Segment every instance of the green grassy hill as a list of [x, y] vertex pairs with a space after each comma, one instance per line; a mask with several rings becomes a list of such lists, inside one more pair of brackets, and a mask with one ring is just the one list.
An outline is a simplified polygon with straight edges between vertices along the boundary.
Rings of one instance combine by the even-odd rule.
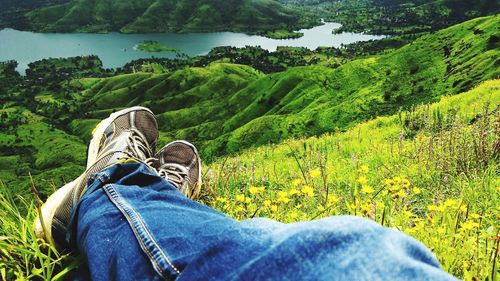
[[257, 31], [283, 29], [289, 30], [314, 24], [312, 20], [292, 8], [287, 8], [272, 0], [233, 0], [229, 1], [215, 0], [185, 0], [181, 1], [165, 0], [74, 0], [65, 4], [37, 9], [26, 14], [27, 21], [33, 30], [48, 32], [58, 31], [67, 32], [98, 32], [119, 31], [127, 33], [164, 32], [219, 31], [223, 30], [240, 31]]
[[[49, 194], [52, 189], [73, 178], [83, 171], [85, 145], [94, 126], [113, 111], [133, 105], [143, 105], [151, 108], [157, 115], [160, 128], [160, 145], [175, 139], [187, 139], [199, 146], [205, 161], [213, 161], [219, 156], [237, 153], [247, 148], [279, 142], [289, 138], [303, 137], [345, 130], [377, 116], [395, 114], [400, 107], [409, 108], [416, 104], [435, 102], [442, 96], [463, 92], [486, 80], [499, 77], [498, 16], [476, 19], [424, 37], [402, 48], [387, 54], [349, 62], [337, 68], [318, 66], [291, 68], [283, 72], [266, 75], [248, 66], [215, 62], [206, 67], [191, 67], [163, 74], [136, 73], [104, 78], [87, 78], [57, 81], [48, 88], [34, 84], [23, 90], [14, 89], [6, 93], [0, 93], [6, 101], [0, 110], [2, 129], [0, 133], [0, 157], [3, 164], [0, 170], [0, 179], [22, 193], [29, 193], [27, 182], [28, 171], [32, 173], [44, 194]], [[41, 74], [50, 60], [34, 65], [34, 74]], [[99, 65], [94, 58], [87, 58], [89, 68]], [[18, 81], [18, 76], [11, 76], [6, 82]], [[64, 66], [71, 64], [71, 60], [60, 64]]]
[[382, 117], [357, 125], [345, 132], [304, 139], [289, 140], [277, 145], [265, 145], [213, 163], [207, 166], [204, 187], [211, 196], [210, 204], [235, 218], [268, 217], [287, 222], [306, 220], [335, 215], [353, 215], [366, 217], [409, 234], [421, 241], [435, 253], [446, 271], [466, 280], [495, 280], [499, 273], [493, 257], [498, 244], [492, 243], [498, 236], [499, 197], [494, 195], [500, 193], [498, 126], [500, 115], [500, 80], [491, 80], [468, 92], [443, 98], [436, 104], [418, 106], [391, 116]]
[[[494, 280], [498, 272], [493, 255], [498, 244], [491, 242], [498, 238], [498, 216], [500, 212], [497, 194], [500, 186], [498, 154], [498, 121], [500, 117], [500, 79], [483, 83], [469, 92], [443, 98], [436, 104], [418, 106], [391, 116], [381, 117], [359, 124], [344, 132], [303, 139], [288, 140], [278, 145], [267, 145], [248, 150], [235, 157], [220, 159], [205, 166], [203, 180], [204, 202], [238, 219], [263, 216], [286, 222], [314, 219], [334, 215], [353, 215], [367, 217], [382, 224], [407, 233], [420, 240], [436, 254], [444, 270], [466, 280]], [[31, 222], [35, 215], [35, 203], [26, 200], [8, 185], [0, 184], [0, 248], [10, 250], [2, 253], [6, 259], [0, 259], [0, 264], [4, 269], [2, 276], [8, 279], [17, 277], [50, 279], [54, 277], [62, 278], [78, 266], [79, 260], [57, 252], [45, 244], [39, 244], [31, 230]], [[36, 116], [25, 113], [28, 123], [36, 123]], [[77, 153], [84, 153], [78, 145], [72, 148]], [[0, 163], [7, 163], [4, 168], [12, 165], [3, 158]], [[50, 135], [55, 136], [61, 132], [54, 130]], [[27, 216], [21, 209], [28, 209]], [[40, 178], [33, 181], [38, 185]], [[39, 140], [38, 145], [47, 140]]]
[[[244, 66], [214, 63], [205, 68], [189, 68], [172, 73], [159, 75], [147, 74], [133, 74], [103, 79], [84, 91], [85, 108], [93, 108], [85, 118], [100, 119], [117, 108], [140, 104], [151, 107], [158, 115], [164, 141], [178, 138], [193, 140], [202, 147], [203, 156], [208, 157], [233, 153], [245, 148], [283, 140], [287, 138], [320, 134], [337, 130], [344, 130], [360, 122], [382, 115], [395, 113], [399, 107], [408, 107], [414, 104], [436, 101], [441, 95], [458, 93], [469, 89], [483, 81], [498, 77], [499, 44], [498, 40], [499, 16], [473, 20], [421, 38], [402, 48], [388, 54], [350, 62], [335, 69], [322, 66], [299, 67], [275, 74], [264, 75]], [[78, 120], [72, 124], [78, 129]]]

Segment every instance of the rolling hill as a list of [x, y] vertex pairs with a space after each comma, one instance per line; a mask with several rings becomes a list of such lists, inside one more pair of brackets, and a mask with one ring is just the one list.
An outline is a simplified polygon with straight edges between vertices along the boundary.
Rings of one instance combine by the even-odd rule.
[[[93, 127], [110, 113], [124, 107], [139, 105], [150, 107], [157, 115], [161, 132], [160, 145], [174, 139], [188, 139], [200, 147], [204, 160], [211, 161], [220, 156], [237, 153], [246, 148], [279, 142], [289, 138], [303, 137], [344, 130], [377, 116], [397, 113], [400, 107], [409, 108], [416, 104], [435, 102], [443, 95], [456, 94], [470, 89], [482, 82], [499, 76], [499, 15], [473, 20], [421, 38], [410, 44], [390, 53], [349, 62], [337, 68], [322, 66], [296, 67], [282, 72], [266, 75], [248, 66], [215, 62], [205, 67], [191, 67], [163, 74], [136, 73], [104, 78], [85, 78], [59, 82], [48, 89], [33, 85], [26, 93], [14, 91], [6, 95], [11, 101], [3, 105], [0, 115], [4, 128], [0, 134], [0, 153], [3, 165], [0, 171], [0, 178], [18, 189], [26, 189], [26, 175], [29, 170], [45, 192], [79, 174], [83, 168], [85, 144], [89, 139]], [[99, 64], [92, 59], [87, 64]]]
[[[337, 130], [344, 130], [355, 124], [376, 116], [395, 113], [399, 107], [409, 107], [414, 104], [436, 101], [442, 95], [460, 93], [483, 81], [498, 77], [499, 50], [498, 43], [499, 16], [476, 19], [424, 37], [400, 49], [388, 54], [353, 61], [336, 68], [320, 66], [299, 67], [275, 74], [263, 75], [245, 66], [214, 63], [205, 68], [188, 68], [172, 73], [159, 75], [147, 74], [132, 74], [99, 80], [89, 88], [82, 88], [82, 99], [86, 108], [94, 108], [85, 118], [99, 119], [117, 108], [140, 104], [150, 107], [158, 114], [163, 138], [169, 140], [177, 138], [194, 140], [201, 145], [204, 156], [209, 157], [233, 153], [245, 148], [283, 140], [287, 138], [321, 134]], [[78, 121], [74, 121], [73, 126], [79, 128]]]
[[164, 32], [190, 32], [223, 31], [227, 30], [252, 32], [269, 30], [284, 29], [289, 30], [314, 24], [311, 20], [294, 9], [285, 7], [277, 2], [270, 0], [232, 0], [228, 1], [216, 0], [185, 0], [181, 1], [167, 0], [73, 0], [68, 3], [36, 9], [26, 14], [26, 19], [32, 30], [47, 32], [99, 32], [118, 31], [127, 33]]

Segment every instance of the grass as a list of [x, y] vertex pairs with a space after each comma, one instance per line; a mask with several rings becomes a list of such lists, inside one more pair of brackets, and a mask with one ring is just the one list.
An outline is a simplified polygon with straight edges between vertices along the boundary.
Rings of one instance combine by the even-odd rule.
[[[500, 203], [497, 195], [500, 190], [498, 148], [500, 92], [500, 79], [484, 82], [473, 90], [462, 94], [443, 98], [436, 104], [418, 106], [388, 117], [380, 117], [356, 126], [345, 132], [304, 139], [292, 139], [277, 145], [268, 145], [246, 151], [235, 157], [225, 157], [204, 167], [202, 201], [238, 219], [262, 216], [288, 222], [314, 219], [332, 215], [354, 215], [368, 218], [411, 235], [421, 241], [435, 253], [446, 271], [466, 280], [495, 280], [498, 272], [495, 262], [498, 252]], [[35, 239], [31, 231], [31, 222], [36, 213], [36, 201], [21, 195], [15, 195], [2, 184], [0, 188], [0, 250], [0, 260], [2, 279], [38, 277], [45, 280], [62, 278], [73, 271], [79, 260], [67, 255], [58, 253], [51, 247]]]
[[380, 117], [355, 127], [346, 132], [305, 139], [290, 140], [278, 145], [265, 146], [245, 152], [233, 158], [224, 158], [208, 166], [205, 177], [205, 189], [215, 200], [211, 202], [216, 208], [238, 219], [263, 216], [287, 222], [315, 219], [332, 215], [354, 215], [368, 218], [411, 235], [421, 241], [435, 253], [446, 271], [466, 280], [494, 280], [499, 271], [495, 264], [495, 258], [498, 254], [500, 201], [497, 195], [500, 191], [498, 148], [500, 92], [500, 80], [486, 82], [471, 92], [444, 98], [437, 104], [417, 107], [390, 117]]
[[37, 212], [37, 207], [32, 199], [14, 195], [1, 181], [0, 183], [0, 223], [1, 227], [0, 236], [0, 277], [3, 280], [30, 280], [34, 279], [49, 280], [65, 280], [65, 277], [77, 267], [80, 261], [76, 258], [64, 253], [60, 253], [52, 246], [36, 238], [31, 226]]

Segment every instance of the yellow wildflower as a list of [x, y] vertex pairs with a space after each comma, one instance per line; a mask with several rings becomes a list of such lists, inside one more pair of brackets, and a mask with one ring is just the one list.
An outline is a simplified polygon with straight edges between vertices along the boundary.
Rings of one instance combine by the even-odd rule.
[[367, 165], [363, 165], [359, 168], [359, 172], [365, 174], [369, 172], [369, 167]]
[[437, 211], [438, 209], [439, 208], [435, 205], [431, 205], [433, 204], [429, 205], [428, 204], [427, 209], [432, 212], [433, 211]]
[[398, 192], [398, 196], [402, 198], [406, 197], [406, 191], [403, 189], [402, 189]]
[[278, 210], [278, 206], [276, 205], [272, 205], [270, 208], [272, 212], [277, 212]]
[[279, 191], [278, 194], [278, 202], [282, 202], [286, 204], [289, 202], [290, 202], [290, 198], [288, 197], [288, 193], [284, 191]]
[[245, 210], [243, 206], [237, 206], [235, 210], [237, 212], [241, 212]]
[[437, 211], [442, 212], [444, 212], [446, 209], [447, 208], [445, 204], [441, 204], [437, 207]]
[[409, 188], [410, 184], [410, 181], [408, 179], [404, 178], [403, 178], [401, 182], [402, 187], [406, 189]]
[[447, 199], [444, 203], [445, 206], [447, 207], [451, 207], [453, 208], [458, 207], [459, 203], [456, 200], [452, 199]]
[[300, 191], [295, 188], [293, 188], [289, 190], [288, 193], [290, 196], [293, 196], [297, 194], [300, 194]]
[[371, 212], [372, 208], [371, 204], [369, 203], [371, 202], [369, 202], [362, 204], [361, 207], [362, 212], [366, 215]]
[[394, 186], [396, 183], [393, 179], [386, 179], [385, 182], [385, 184], [389, 186], [390, 187]]
[[260, 193], [264, 192], [265, 188], [264, 186], [260, 186], [258, 187], [254, 186], [250, 186], [249, 191], [252, 195], [256, 195]]
[[236, 201], [240, 202], [244, 202], [245, 200], [245, 196], [242, 194], [238, 194], [238, 196], [237, 194], [235, 198], [236, 200]]
[[280, 191], [279, 190], [278, 195], [279, 198], [284, 197], [288, 197], [288, 193], [285, 191]]
[[321, 205], [320, 205], [317, 207], [318, 211], [322, 212], [326, 209]]
[[390, 186], [389, 189], [390, 192], [398, 192], [400, 189], [399, 185], [392, 185], [394, 186]]
[[289, 218], [293, 220], [298, 218], [298, 216], [299, 216], [297, 212], [293, 211], [290, 213], [289, 214]]
[[321, 171], [318, 169], [313, 169], [315, 170], [311, 170], [309, 174], [312, 179], [313, 177], [313, 179], [318, 177], [321, 176]]
[[334, 204], [338, 203], [339, 199], [337, 196], [333, 195], [329, 195], [328, 200], [327, 200], [329, 205], [336, 205]]
[[216, 201], [222, 203], [226, 203], [228, 201], [227, 198], [223, 197], [218, 197], [220, 196], [216, 197]]
[[370, 194], [374, 192], [375, 190], [369, 185], [363, 185], [361, 191], [362, 192], [366, 194]]
[[312, 187], [305, 185], [307, 186], [304, 186], [301, 190], [303, 194], [309, 197], [313, 197], [314, 195], [314, 189]]
[[358, 182], [362, 184], [363, 185], [367, 183], [367, 180], [365, 176], [361, 176], [358, 178]]
[[417, 195], [420, 194], [421, 194], [421, 189], [417, 187], [414, 187], [413, 189], [413, 193]]
[[478, 223], [471, 221], [467, 221], [461, 224], [462, 229], [467, 230], [471, 230], [475, 228], [479, 227], [479, 223]]
[[269, 207], [271, 205], [271, 201], [269, 200], [265, 200], [263, 203], [263, 204], [265, 207]]
[[294, 207], [297, 209], [301, 209], [302, 208], [302, 204], [298, 204]]
[[292, 181], [292, 186], [299, 186], [302, 182], [303, 181], [299, 178], [296, 179]]
[[395, 183], [396, 184], [397, 184], [401, 183], [402, 179], [401, 177], [397, 176], [398, 177], [394, 177], [393, 179]]

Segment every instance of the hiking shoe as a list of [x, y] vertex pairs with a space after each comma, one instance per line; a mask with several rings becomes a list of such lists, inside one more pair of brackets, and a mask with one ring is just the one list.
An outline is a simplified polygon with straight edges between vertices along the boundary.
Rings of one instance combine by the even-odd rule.
[[87, 169], [80, 177], [56, 191], [46, 202], [42, 207], [42, 217], [37, 217], [34, 225], [36, 236], [53, 244], [59, 248], [66, 247], [66, 235], [70, 222], [70, 217], [73, 210], [86, 190], [88, 182], [92, 175], [106, 168], [118, 163], [141, 162], [145, 163], [151, 160], [153, 155], [158, 136], [157, 123], [153, 113], [148, 109], [141, 107], [133, 107], [112, 114], [98, 125], [93, 133], [93, 137], [88, 148]]
[[159, 175], [164, 178], [178, 188], [178, 190], [189, 198], [194, 199], [199, 195], [201, 188], [201, 160], [198, 151], [194, 145], [186, 141], [175, 141], [165, 146], [157, 153], [155, 157], [157, 160], [156, 169]]

